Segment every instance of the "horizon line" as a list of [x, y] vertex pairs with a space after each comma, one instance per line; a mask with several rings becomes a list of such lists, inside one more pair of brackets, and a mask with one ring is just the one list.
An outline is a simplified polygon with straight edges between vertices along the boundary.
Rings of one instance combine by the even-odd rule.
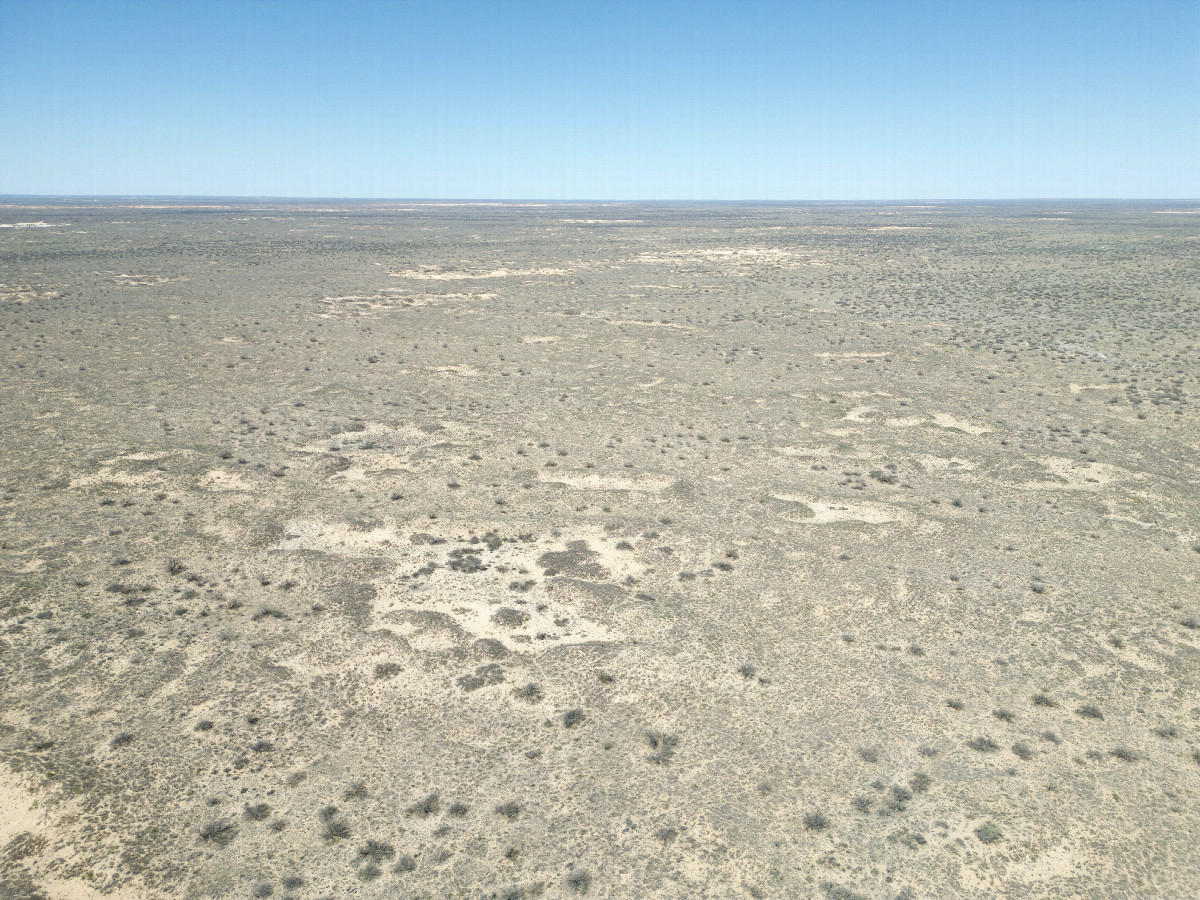
[[0, 204], [16, 201], [141, 201], [276, 202], [327, 202], [489, 205], [540, 204], [546, 205], [643, 204], [749, 204], [799, 204], [832, 205], [918, 203], [925, 204], [952, 204], [975, 203], [1005, 204], [1018, 203], [1200, 203], [1200, 197], [1095, 197], [1073, 196], [989, 197], [934, 197], [777, 199], [769, 198], [708, 199], [704, 198], [645, 198], [633, 199], [609, 198], [468, 197], [383, 197], [361, 196], [195, 194], [57, 194], [0, 192]]

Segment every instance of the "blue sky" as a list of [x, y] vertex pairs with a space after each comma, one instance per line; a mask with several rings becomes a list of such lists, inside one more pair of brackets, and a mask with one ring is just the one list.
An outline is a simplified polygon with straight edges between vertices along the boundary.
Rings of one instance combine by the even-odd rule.
[[427, 2], [73, 2], [0, 0], [0, 193], [449, 198], [855, 200], [913, 198], [1200, 198], [1200, 1], [1058, 2], [660, 2]]

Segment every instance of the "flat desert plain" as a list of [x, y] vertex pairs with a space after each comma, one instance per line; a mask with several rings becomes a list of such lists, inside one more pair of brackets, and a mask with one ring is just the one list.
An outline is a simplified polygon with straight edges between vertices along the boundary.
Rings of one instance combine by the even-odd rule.
[[1195, 204], [602, 205], [6, 199], [0, 218], [0, 897], [49, 899], [276, 898], [1195, 898], [1200, 889], [1200, 213]]

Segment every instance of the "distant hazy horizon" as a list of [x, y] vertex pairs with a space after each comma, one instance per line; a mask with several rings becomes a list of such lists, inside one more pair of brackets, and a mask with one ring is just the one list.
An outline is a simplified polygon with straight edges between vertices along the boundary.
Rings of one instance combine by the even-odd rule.
[[101, 205], [108, 203], [156, 202], [172, 205], [192, 203], [238, 205], [255, 203], [272, 204], [319, 203], [370, 204], [406, 204], [436, 206], [637, 206], [670, 205], [691, 206], [883, 206], [901, 208], [906, 205], [945, 206], [963, 205], [1004, 206], [1063, 204], [1088, 205], [1135, 205], [1158, 204], [1183, 205], [1200, 203], [1200, 197], [936, 197], [839, 199], [835, 198], [796, 199], [742, 198], [715, 199], [705, 198], [655, 198], [633, 199], [601, 198], [477, 197], [427, 197], [243, 196], [164, 194], [0, 194], [0, 205], [17, 205], [21, 203], [54, 205], [73, 202]]
[[34, 196], [246, 197], [746, 202], [889, 202], [919, 199], [1184, 199], [1200, 197], [1200, 8], [1195, 2], [1010, 2], [612, 3], [178, 3], [5, 1], [0, 18], [0, 194]]

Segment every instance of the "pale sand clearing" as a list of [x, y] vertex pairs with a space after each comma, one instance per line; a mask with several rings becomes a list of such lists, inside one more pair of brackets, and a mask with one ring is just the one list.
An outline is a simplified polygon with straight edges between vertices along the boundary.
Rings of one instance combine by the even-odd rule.
[[568, 274], [568, 269], [539, 268], [519, 269], [498, 268], [485, 272], [472, 272], [460, 270], [449, 270], [438, 267], [431, 267], [423, 269], [411, 269], [388, 273], [393, 277], [406, 278], [416, 280], [450, 281], [461, 280], [478, 280], [516, 277], [561, 275]]
[[945, 413], [938, 413], [933, 415], [932, 422], [939, 427], [956, 430], [975, 436], [991, 433], [993, 429], [987, 426], [977, 425]]
[[36, 808], [38, 804], [38, 796], [28, 791], [23, 783], [15, 776], [0, 768], [0, 849], [17, 835], [26, 832], [37, 834], [44, 829], [44, 813]]
[[799, 504], [811, 511], [811, 515], [804, 515], [796, 521], [806, 524], [818, 525], [849, 521], [871, 524], [883, 524], [893, 522], [915, 523], [916, 519], [908, 512], [882, 504], [837, 502], [817, 499], [806, 495], [786, 494], [773, 494], [772, 498], [783, 502]]
[[560, 483], [575, 490], [598, 491], [627, 491], [657, 493], [666, 489], [672, 483], [670, 479], [638, 478], [630, 478], [619, 476], [607, 476], [596, 473], [577, 475], [541, 472], [538, 477], [540, 481], [547, 483]]

